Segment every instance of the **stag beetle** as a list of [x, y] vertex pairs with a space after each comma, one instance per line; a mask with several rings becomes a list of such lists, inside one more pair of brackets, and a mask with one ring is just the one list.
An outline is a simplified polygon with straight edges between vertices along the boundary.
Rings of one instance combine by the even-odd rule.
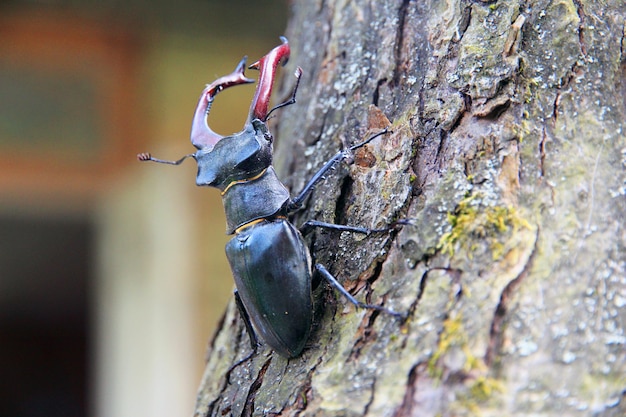
[[[300, 67], [295, 73], [296, 81], [291, 98], [269, 110], [269, 102], [277, 67], [280, 63], [285, 64], [291, 53], [287, 38], [281, 37], [282, 43], [248, 68], [261, 71], [247, 121], [242, 131], [231, 136], [223, 137], [211, 130], [206, 120], [215, 96], [226, 88], [255, 81], [244, 76], [246, 57], [241, 60], [234, 71], [208, 85], [202, 92], [192, 121], [191, 140], [197, 151], [176, 161], [159, 160], [146, 153], [137, 155], [139, 160], [177, 165], [189, 157], [196, 160], [198, 167], [196, 185], [216, 187], [221, 191], [227, 222], [227, 233], [235, 236], [226, 244], [226, 253], [236, 284], [235, 299], [249, 334], [253, 349], [258, 345], [253, 327], [268, 345], [281, 355], [289, 358], [298, 356], [302, 351], [309, 336], [313, 320], [312, 275], [314, 269], [351, 302], [360, 307], [382, 311], [397, 316], [401, 315], [381, 306], [366, 304], [358, 301], [342, 287], [332, 274], [321, 264], [312, 265], [310, 253], [300, 232], [288, 219], [288, 215], [299, 209], [313, 188], [336, 163], [350, 157], [352, 151], [365, 145], [375, 138], [387, 133], [386, 129], [364, 141], [339, 152], [319, 170], [296, 197], [291, 198], [288, 190], [279, 180], [272, 165], [272, 136], [267, 125], [268, 118], [274, 110], [293, 103], [302, 72]], [[385, 232], [391, 229], [370, 229], [338, 225], [309, 220], [305, 225], [359, 233]]]

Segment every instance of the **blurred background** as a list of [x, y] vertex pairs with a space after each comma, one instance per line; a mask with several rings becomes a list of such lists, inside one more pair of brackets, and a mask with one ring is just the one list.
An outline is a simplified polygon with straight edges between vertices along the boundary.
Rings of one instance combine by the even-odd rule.
[[[289, 12], [288, 1], [148, 0], [104, 1], [88, 0], [0, 1], [0, 417], [54, 416], [141, 417], [191, 415], [203, 367], [205, 350], [233, 289], [232, 279], [224, 256], [225, 222], [218, 191], [195, 187], [196, 166], [192, 160], [178, 167], [137, 163], [135, 154], [146, 151], [165, 159], [175, 159], [194, 150], [189, 141], [190, 121], [203, 85], [233, 70], [244, 54], [253, 62], [279, 43]], [[209, 118], [212, 128], [223, 135], [241, 130], [255, 86], [250, 84], [220, 94]]]

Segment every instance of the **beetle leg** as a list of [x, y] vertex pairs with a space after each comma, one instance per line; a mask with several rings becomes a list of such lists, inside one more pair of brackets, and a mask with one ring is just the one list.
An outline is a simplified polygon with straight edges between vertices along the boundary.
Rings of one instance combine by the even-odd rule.
[[351, 157], [353, 151], [369, 143], [376, 138], [391, 132], [386, 128], [379, 132], [373, 135], [367, 139], [348, 148], [348, 149], [337, 152], [331, 159], [326, 162], [322, 168], [315, 173], [299, 194], [288, 203], [287, 210], [289, 212], [297, 211], [301, 208], [302, 204], [308, 195], [312, 191], [319, 181], [321, 181], [326, 173], [334, 168], [335, 164], [344, 159]]
[[396, 229], [401, 226], [414, 224], [412, 220], [408, 219], [401, 219], [390, 223], [387, 227], [381, 228], [368, 228], [355, 226], [343, 225], [318, 221], [316, 220], [307, 220], [300, 228], [301, 233], [305, 234], [310, 229], [314, 227], [318, 227], [336, 231], [358, 233], [368, 235], [374, 233], [385, 233]]
[[368, 235], [374, 233], [384, 233], [395, 229], [399, 226], [407, 224], [411, 224], [409, 220], [399, 220], [390, 224], [389, 226], [382, 228], [369, 228], [354, 226], [342, 225], [318, 221], [316, 220], [308, 220], [302, 225], [300, 229], [302, 233], [313, 227], [318, 227], [343, 232], [350, 232]]
[[248, 314], [241, 299], [237, 290], [235, 290], [234, 295], [235, 301], [240, 314], [244, 322], [245, 327], [249, 337], [252, 350], [254, 355], [259, 345], [258, 339], [255, 332], [253, 328]]
[[249, 336], [252, 347], [252, 351], [242, 359], [238, 361], [229, 368], [225, 374], [226, 379], [230, 384], [230, 376], [233, 371], [239, 366], [246, 362], [252, 358], [256, 355], [259, 344], [255, 334], [252, 327], [248, 314], [243, 305], [243, 303], [239, 295], [237, 289], [234, 292], [235, 301], [238, 309], [243, 319], [246, 330]]
[[354, 145], [350, 146], [349, 151], [353, 151], [369, 143], [373, 140], [378, 137], [389, 133], [394, 133], [387, 128], [384, 128], [379, 132], [373, 135], [367, 139], [361, 142]]
[[362, 308], [377, 310], [393, 316], [399, 318], [404, 319], [403, 315], [394, 311], [378, 305], [363, 303], [355, 299], [337, 280], [323, 265], [319, 264], [315, 264], [315, 269], [337, 290], [350, 302], [356, 306]]
[[325, 164], [322, 168], [315, 173], [299, 194], [288, 203], [286, 211], [291, 212], [299, 210], [307, 196], [312, 192], [317, 183], [323, 179], [325, 174], [334, 167], [334, 165], [345, 157], [344, 151], [339, 151], [329, 160]]

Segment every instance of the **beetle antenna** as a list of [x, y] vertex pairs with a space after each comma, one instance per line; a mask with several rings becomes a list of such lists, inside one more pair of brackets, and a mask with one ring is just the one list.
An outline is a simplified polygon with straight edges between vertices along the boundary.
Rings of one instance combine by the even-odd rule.
[[385, 128], [379, 132], [373, 135], [364, 141], [351, 146], [348, 148], [351, 152], [369, 143], [376, 138], [389, 133], [393, 133], [393, 131], [389, 130], [387, 127]]
[[168, 160], [164, 160], [152, 157], [150, 153], [141, 153], [137, 155], [137, 159], [142, 162], [148, 161], [165, 164], [174, 165], [179, 165], [185, 160], [190, 157], [195, 158], [195, 154], [190, 154], [186, 155], [179, 159], [174, 161]]
[[291, 105], [296, 103], [296, 95], [299, 85], [301, 76], [303, 71], [301, 67], [297, 67], [297, 68], [294, 74], [296, 78], [296, 82], [291, 95], [290, 99], [286, 100], [286, 101], [275, 106], [267, 113], [266, 120], [270, 117], [271, 113], [278, 109], [286, 106]]

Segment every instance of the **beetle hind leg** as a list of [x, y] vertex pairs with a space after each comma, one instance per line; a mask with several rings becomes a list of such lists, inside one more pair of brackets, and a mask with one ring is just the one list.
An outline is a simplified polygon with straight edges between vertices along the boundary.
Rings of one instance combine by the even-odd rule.
[[234, 291], [234, 296], [237, 307], [242, 318], [248, 335], [250, 340], [251, 347], [253, 351], [253, 355], [255, 353], [260, 344], [251, 323], [250, 318], [246, 310], [237, 290]]
[[348, 301], [356, 306], [361, 308], [370, 309], [382, 312], [393, 316], [401, 319], [405, 319], [403, 315], [392, 310], [379, 305], [369, 304], [361, 302], [357, 300], [347, 291], [327, 269], [323, 265], [319, 264], [315, 264], [315, 269], [321, 274], [324, 279], [344, 296]]

